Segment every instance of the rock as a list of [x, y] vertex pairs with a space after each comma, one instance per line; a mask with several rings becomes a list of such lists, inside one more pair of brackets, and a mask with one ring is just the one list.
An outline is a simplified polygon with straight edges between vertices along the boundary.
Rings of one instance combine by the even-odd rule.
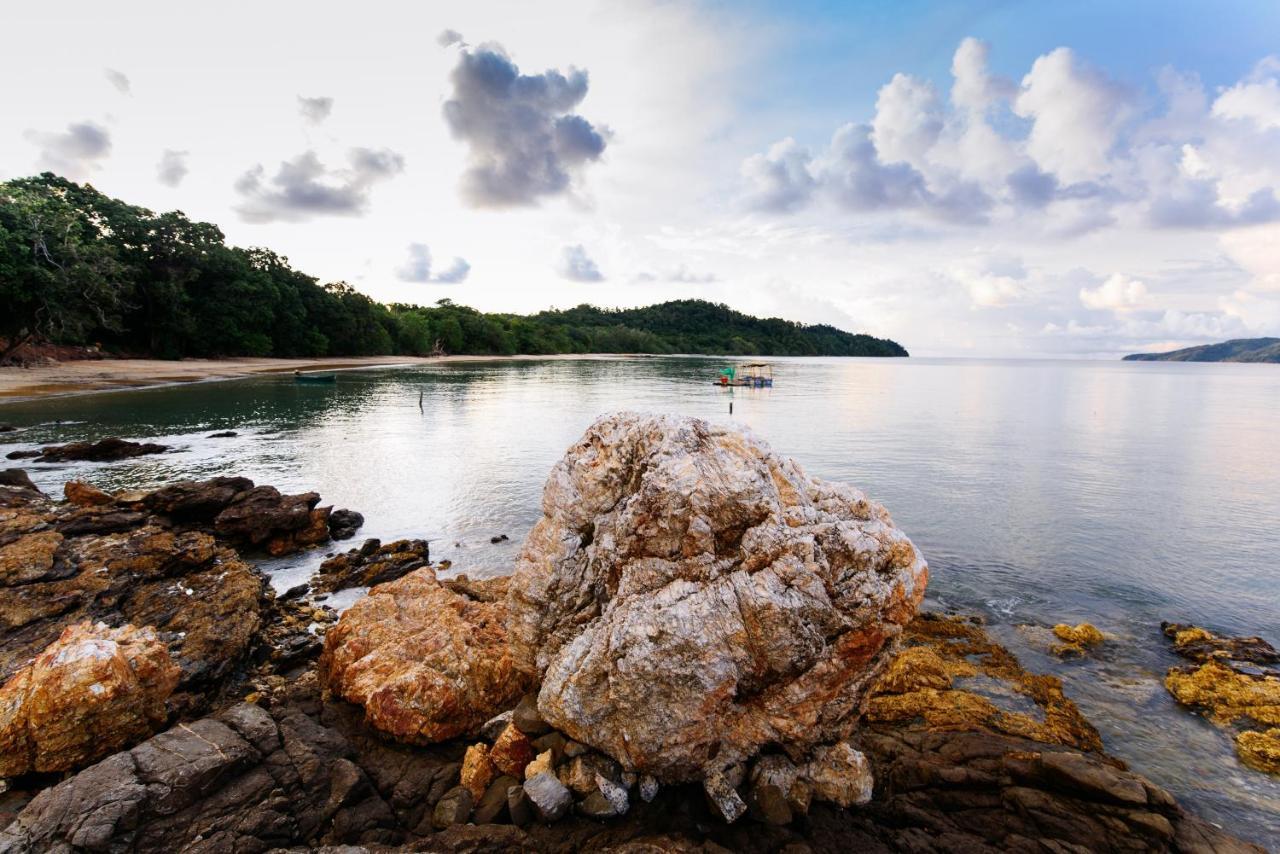
[[877, 684], [876, 690], [882, 693], [895, 694], [904, 694], [927, 689], [948, 690], [952, 685], [952, 678], [944, 662], [934, 650], [927, 646], [917, 646], [904, 649], [896, 655]]
[[310, 584], [304, 582], [289, 588], [277, 597], [277, 602], [288, 602], [302, 599], [308, 595], [311, 591]]
[[552, 731], [532, 741], [532, 746], [535, 756], [550, 751], [552, 755], [552, 765], [558, 764], [563, 760], [566, 740], [562, 734]]
[[566, 740], [563, 747], [563, 755], [566, 759], [584, 755], [590, 752], [590, 748], [577, 741]]
[[480, 737], [491, 743], [495, 741], [499, 737], [512, 721], [513, 711], [509, 709], [495, 716], [485, 723], [480, 730]]
[[721, 771], [716, 770], [709, 773], [703, 780], [703, 787], [708, 804], [714, 813], [725, 823], [733, 823], [747, 810], [747, 806], [733, 786]]
[[206, 438], [212, 439], [217, 438], [231, 438], [236, 437], [239, 435], [237, 431], [231, 430], [226, 430], [209, 434]]
[[554, 822], [565, 816], [574, 802], [568, 788], [561, 783], [554, 775], [547, 773], [540, 773], [526, 780], [523, 786], [523, 790], [539, 819], [545, 822]]
[[516, 785], [508, 788], [507, 793], [507, 800], [508, 814], [512, 824], [522, 827], [531, 823], [534, 818], [534, 809], [532, 804], [521, 785]]
[[768, 824], [783, 826], [790, 824], [793, 818], [793, 814], [784, 792], [775, 785], [767, 784], [751, 786], [746, 800], [749, 814], [756, 820]]
[[203, 481], [182, 481], [146, 494], [140, 501], [151, 512], [168, 516], [182, 523], [211, 523], [237, 496], [254, 488], [253, 480], [241, 477], [218, 477]]
[[509, 537], [504, 534], [490, 537], [490, 544], [497, 544], [508, 541]]
[[78, 506], [85, 507], [108, 505], [114, 503], [114, 498], [107, 493], [87, 483], [73, 480], [64, 483], [64, 495], [69, 502]]
[[692, 419], [623, 413], [599, 419], [553, 469], [543, 494], [543, 513], [520, 552], [509, 595], [511, 646], [521, 667], [542, 677], [537, 709], [552, 727], [667, 782], [692, 780], [752, 756], [766, 743], [797, 751], [842, 737], [853, 727], [863, 696], [893, 652], [896, 639], [924, 594], [928, 571], [924, 559], [882, 508], [851, 487], [815, 480], [748, 433]]
[[1163, 633], [1173, 641], [1174, 649], [1179, 655], [1192, 661], [1203, 663], [1210, 660], [1220, 660], [1244, 662], [1262, 665], [1280, 664], [1280, 653], [1268, 642], [1258, 636], [1238, 637], [1220, 636], [1203, 628], [1184, 624], [1163, 622], [1161, 626]]
[[483, 744], [474, 744], [467, 748], [461, 768], [461, 785], [467, 789], [473, 796], [475, 800], [479, 800], [497, 775], [496, 769], [490, 757], [488, 747]]
[[803, 777], [812, 784], [813, 797], [845, 808], [870, 802], [873, 793], [874, 781], [871, 768], [865, 756], [846, 742], [840, 742], [833, 745], [817, 747], [803, 769]]
[[65, 562], [57, 559], [65, 538], [61, 533], [46, 530], [21, 535], [0, 547], [0, 583], [7, 586], [24, 585], [41, 581], [54, 581], [75, 574], [74, 568]]
[[361, 547], [335, 556], [323, 562], [312, 582], [314, 589], [321, 592], [332, 592], [353, 587], [368, 587], [396, 580], [417, 569], [429, 566], [429, 548], [426, 540], [400, 540], [384, 545], [376, 540], [369, 540]]
[[537, 736], [547, 733], [551, 728], [543, 719], [537, 708], [537, 694], [530, 693], [522, 696], [513, 713], [513, 721], [519, 730], [529, 736]]
[[0, 778], [30, 773], [75, 770], [150, 736], [167, 718], [166, 702], [180, 679], [180, 671], [152, 629], [127, 625], [118, 629], [86, 622], [67, 627], [58, 639], [0, 687]]
[[524, 769], [534, 758], [533, 748], [527, 736], [513, 725], [508, 725], [493, 744], [490, 754], [493, 763], [501, 773], [511, 776], [519, 780], [524, 778]]
[[1088, 622], [1083, 622], [1073, 627], [1067, 624], [1058, 624], [1053, 627], [1053, 634], [1064, 643], [1054, 646], [1053, 652], [1060, 656], [1083, 655], [1087, 648], [1102, 644], [1105, 638], [1101, 631]]
[[1260, 730], [1248, 730], [1237, 735], [1236, 740], [1237, 753], [1245, 765], [1259, 771], [1280, 775], [1280, 728], [1273, 727], [1264, 731]]
[[31, 497], [38, 497], [42, 494], [32, 481], [24, 469], [18, 468], [0, 469], [0, 487], [10, 487], [19, 491], [32, 493]]
[[509, 708], [530, 686], [530, 677], [514, 667], [504, 626], [507, 608], [500, 602], [477, 602], [442, 586], [430, 568], [420, 568], [398, 580], [377, 586], [344, 613], [339, 621], [327, 630], [320, 666], [321, 677], [331, 692], [363, 707], [368, 723], [393, 737], [410, 743], [425, 744], [475, 732], [497, 712]]
[[[788, 757], [778, 754], [769, 754], [758, 757], [750, 771], [751, 792], [768, 787], [776, 789], [788, 806], [788, 814], [794, 812], [807, 815], [812, 797], [812, 785], [801, 777], [801, 772]], [[776, 809], [768, 802], [773, 796], [758, 792], [755, 796], [757, 804], [754, 808], [758, 813], [761, 809], [770, 816], [777, 817]], [[749, 808], [753, 803], [749, 796], [748, 801]], [[760, 819], [770, 821], [768, 816]]]
[[111, 436], [94, 442], [74, 442], [59, 446], [48, 446], [41, 448], [37, 459], [42, 462], [83, 461], [107, 462], [167, 452], [168, 446], [152, 443], [138, 443]]
[[640, 776], [639, 781], [639, 794], [642, 800], [647, 803], [651, 802], [658, 794], [660, 787], [659, 781], [651, 775], [645, 774]]
[[443, 829], [453, 825], [463, 824], [467, 822], [471, 815], [474, 801], [472, 792], [464, 786], [457, 786], [447, 792], [436, 804], [432, 816], [432, 825], [437, 829]]
[[19, 450], [7, 453], [6, 458], [11, 460], [28, 459], [39, 459], [43, 453], [39, 450]]
[[335, 540], [350, 539], [364, 523], [364, 516], [358, 512], [347, 509], [336, 509], [330, 515], [328, 521], [330, 537]]
[[580, 797], [584, 797], [597, 788], [596, 778], [600, 775], [615, 781], [619, 778], [619, 769], [616, 763], [610, 758], [598, 753], [590, 753], [570, 759], [557, 769], [557, 778]]
[[0, 433], [14, 432], [19, 429], [11, 424], [3, 423], [5, 424], [0, 424]]
[[319, 521], [313, 513], [320, 496], [313, 492], [297, 495], [283, 495], [275, 487], [263, 485], [253, 487], [237, 494], [213, 520], [214, 528], [218, 535], [238, 543], [257, 546], [268, 544], [269, 540], [284, 541], [291, 535], [303, 534], [313, 537], [317, 535], [316, 526], [320, 522], [323, 536], [312, 542], [320, 542], [327, 538], [327, 511]]
[[[595, 777], [596, 791], [592, 794], [602, 796], [609, 809], [608, 816], [619, 816], [625, 814], [629, 807], [629, 797], [627, 789], [602, 774], [597, 773]], [[606, 817], [597, 810], [594, 817]]]
[[484, 794], [476, 803], [473, 815], [474, 822], [478, 824], [488, 824], [500, 822], [508, 815], [508, 806], [507, 793], [510, 788], [519, 785], [519, 780], [510, 776], [504, 775], [495, 779], [486, 790]]
[[554, 756], [553, 751], [549, 749], [537, 755], [526, 767], [524, 773], [525, 780], [542, 773], [549, 773], [554, 774], [555, 770]]

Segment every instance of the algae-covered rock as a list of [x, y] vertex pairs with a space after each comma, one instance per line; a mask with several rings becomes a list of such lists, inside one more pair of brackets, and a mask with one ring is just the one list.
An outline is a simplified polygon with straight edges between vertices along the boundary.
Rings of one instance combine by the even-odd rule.
[[1106, 638], [1102, 632], [1088, 622], [1083, 622], [1073, 626], [1066, 624], [1058, 624], [1053, 627], [1053, 634], [1064, 643], [1054, 646], [1053, 652], [1060, 656], [1083, 655], [1087, 649], [1102, 644]]

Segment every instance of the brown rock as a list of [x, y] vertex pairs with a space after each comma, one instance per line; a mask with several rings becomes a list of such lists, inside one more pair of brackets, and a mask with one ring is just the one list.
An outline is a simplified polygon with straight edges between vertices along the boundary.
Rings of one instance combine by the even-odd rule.
[[[316, 527], [316, 521], [312, 512], [320, 498], [315, 492], [298, 495], [283, 495], [273, 486], [256, 486], [237, 494], [227, 506], [219, 512], [213, 521], [214, 528], [218, 535], [234, 541], [250, 545], [261, 545], [274, 538], [283, 543], [285, 536]], [[328, 538], [326, 524], [324, 537]]]
[[148, 737], [167, 720], [166, 701], [178, 683], [180, 672], [151, 628], [138, 629], [130, 624], [115, 630], [103, 624], [80, 623], [65, 629], [58, 640], [0, 687], [0, 777], [76, 769]]
[[503, 821], [509, 814], [507, 793], [509, 789], [519, 785], [519, 780], [510, 776], [504, 775], [495, 779], [489, 786], [481, 798], [476, 802], [473, 817], [474, 822], [478, 824], [489, 824]]
[[1074, 626], [1066, 624], [1056, 624], [1052, 630], [1054, 635], [1064, 643], [1053, 646], [1053, 652], [1062, 657], [1083, 655], [1088, 648], [1100, 645], [1105, 641], [1105, 635], [1090, 623], [1083, 622]]
[[327, 632], [320, 670], [329, 691], [364, 707], [368, 723], [398, 739], [418, 744], [440, 741], [476, 731], [491, 717], [512, 705], [530, 686], [530, 677], [514, 668], [504, 626], [506, 611], [503, 603], [474, 601], [441, 586], [430, 568], [419, 569], [397, 581], [377, 586], [343, 614]]
[[862, 699], [924, 594], [928, 571], [924, 559], [883, 508], [852, 487], [818, 481], [747, 433], [693, 419], [623, 413], [599, 419], [554, 468], [543, 493], [543, 513], [521, 550], [509, 597], [512, 647], [522, 667], [543, 677], [537, 708], [551, 726], [616, 758], [628, 768], [674, 782], [701, 778], [708, 770], [747, 759], [768, 743], [796, 751], [841, 737], [853, 727]]
[[477, 801], [482, 797], [492, 781], [497, 775], [497, 771], [490, 755], [488, 746], [482, 743], [477, 743], [467, 748], [463, 761], [460, 774], [461, 785], [469, 791]]
[[494, 742], [490, 755], [494, 764], [502, 774], [509, 775], [521, 781], [524, 777], [525, 768], [534, 758], [534, 752], [528, 737], [514, 726], [509, 724]]
[[544, 773], [555, 774], [555, 764], [553, 751], [549, 749], [539, 754], [526, 766], [524, 773], [524, 779], [529, 779], [539, 774]]
[[182, 481], [142, 495], [139, 500], [146, 508], [155, 513], [166, 515], [183, 522], [211, 522], [236, 496], [253, 488], [253, 480], [241, 477], [218, 477], [203, 481]]
[[145, 455], [162, 453], [169, 450], [168, 446], [152, 443], [139, 443], [112, 437], [92, 442], [74, 442], [59, 446], [46, 446], [41, 449], [38, 459], [44, 462], [71, 461], [75, 460], [92, 461], [115, 461]]
[[376, 540], [368, 540], [360, 549], [353, 549], [328, 559], [322, 563], [312, 583], [315, 592], [331, 592], [357, 586], [369, 587], [398, 579], [416, 569], [429, 565], [429, 546], [426, 540], [399, 540], [385, 545]]
[[114, 498], [109, 494], [85, 482], [72, 480], [64, 483], [64, 495], [69, 502], [78, 506], [87, 507], [109, 505], [114, 503]]
[[1266, 730], [1250, 730], [1240, 733], [1236, 738], [1237, 753], [1244, 764], [1256, 770], [1280, 775], [1280, 727], [1274, 727]]
[[864, 755], [847, 742], [840, 742], [833, 745], [824, 745], [814, 749], [811, 757], [802, 770], [803, 777], [811, 783], [814, 798], [846, 808], [867, 803], [871, 799], [874, 787], [874, 781], [871, 767]]
[[435, 828], [442, 829], [467, 822], [471, 815], [474, 802], [474, 797], [471, 791], [461, 785], [450, 790], [437, 802], [432, 815], [432, 823]]
[[40, 531], [24, 535], [0, 547], [0, 586], [22, 585], [64, 577], [68, 574], [74, 574], [74, 570], [55, 568], [55, 557], [64, 539], [63, 535], [54, 531]]

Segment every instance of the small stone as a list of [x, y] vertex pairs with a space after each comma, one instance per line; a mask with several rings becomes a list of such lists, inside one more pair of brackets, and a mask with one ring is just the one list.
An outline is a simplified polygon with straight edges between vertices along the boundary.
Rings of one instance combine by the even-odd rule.
[[507, 794], [509, 789], [520, 784], [514, 777], [503, 775], [494, 780], [486, 790], [483, 796], [476, 804], [473, 815], [473, 821], [477, 824], [487, 824], [500, 823], [508, 813], [508, 803]]
[[527, 780], [524, 784], [523, 789], [539, 818], [545, 822], [553, 822], [562, 818], [573, 804], [571, 791], [553, 775], [549, 773], [540, 773]]
[[540, 754], [525, 767], [524, 774], [526, 780], [542, 773], [554, 773], [553, 750], [547, 750]]
[[714, 813], [727, 823], [732, 823], [742, 816], [747, 810], [747, 806], [734, 787], [730, 785], [724, 773], [720, 771], [710, 771], [703, 781], [703, 787], [707, 798], [708, 804]]
[[432, 814], [432, 824], [437, 829], [444, 829], [450, 826], [466, 823], [471, 814], [474, 801], [471, 791], [463, 786], [456, 786], [448, 791], [437, 803]]
[[660, 787], [660, 783], [654, 776], [647, 774], [642, 774], [639, 780], [639, 793], [642, 800], [647, 803], [652, 802], [659, 792]]
[[602, 819], [615, 817], [619, 814], [605, 796], [599, 791], [594, 791], [577, 805], [577, 810], [580, 814], [589, 818]]
[[537, 708], [537, 695], [529, 692], [521, 698], [513, 713], [513, 722], [520, 731], [529, 736], [538, 736], [546, 733], [551, 729], [543, 719]]
[[534, 758], [533, 748], [527, 736], [513, 725], [508, 725], [497, 738], [489, 752], [490, 759], [501, 773], [520, 779], [523, 778], [525, 768]]
[[214, 432], [206, 437], [210, 439], [219, 438], [230, 438], [239, 436], [238, 431], [230, 430]]
[[531, 823], [534, 817], [533, 806], [522, 786], [517, 785], [507, 788], [507, 804], [509, 816], [512, 824], [522, 827]]
[[766, 783], [751, 787], [747, 801], [750, 815], [758, 821], [777, 826], [784, 826], [791, 823], [793, 816], [788, 800], [782, 789], [775, 785]]
[[460, 777], [461, 785], [469, 791], [475, 800], [479, 800], [483, 795], [496, 775], [496, 769], [490, 757], [488, 746], [482, 743], [468, 747], [463, 760]]
[[569, 760], [556, 771], [560, 781], [571, 789], [580, 797], [585, 797], [597, 788], [596, 780], [597, 776], [603, 776], [614, 782], [620, 777], [620, 770], [616, 763], [610, 758], [598, 753], [589, 753]]
[[623, 772], [620, 776], [619, 781], [624, 788], [629, 791], [631, 789], [636, 785], [639, 776], [634, 772]]
[[590, 748], [577, 741], [567, 740], [563, 748], [563, 755], [567, 758], [574, 758], [585, 754], [589, 752]]
[[483, 739], [491, 743], [495, 741], [512, 721], [513, 710], [507, 710], [497, 715], [486, 722], [480, 729], [480, 734]]
[[873, 793], [874, 781], [870, 765], [865, 756], [845, 741], [830, 745], [823, 745], [815, 748], [810, 761], [804, 766], [802, 773], [812, 784], [814, 797], [846, 808], [870, 802]]
[[560, 764], [564, 757], [564, 751], [567, 741], [564, 735], [555, 730], [532, 741], [533, 749], [536, 755], [550, 750], [552, 754], [552, 765]]
[[597, 792], [603, 796], [612, 809], [611, 815], [618, 816], [625, 814], [629, 807], [629, 796], [626, 788], [598, 773], [595, 776]]
[[305, 597], [310, 591], [310, 586], [307, 582], [291, 587], [277, 597], [277, 602], [283, 602], [296, 600]]
[[1102, 643], [1105, 639], [1104, 634], [1090, 623], [1083, 622], [1073, 627], [1066, 624], [1058, 624], [1053, 627], [1053, 632], [1056, 637], [1068, 644], [1084, 646], [1094, 646]]

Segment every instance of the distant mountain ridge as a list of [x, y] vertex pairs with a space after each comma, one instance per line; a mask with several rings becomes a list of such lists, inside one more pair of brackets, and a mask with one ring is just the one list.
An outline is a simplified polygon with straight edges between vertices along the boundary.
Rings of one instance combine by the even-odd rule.
[[1235, 339], [1224, 342], [1181, 349], [1163, 353], [1147, 353], [1133, 354], [1122, 357], [1126, 361], [1179, 361], [1202, 362], [1243, 362], [1280, 363], [1280, 338], [1265, 337], [1249, 339]]

